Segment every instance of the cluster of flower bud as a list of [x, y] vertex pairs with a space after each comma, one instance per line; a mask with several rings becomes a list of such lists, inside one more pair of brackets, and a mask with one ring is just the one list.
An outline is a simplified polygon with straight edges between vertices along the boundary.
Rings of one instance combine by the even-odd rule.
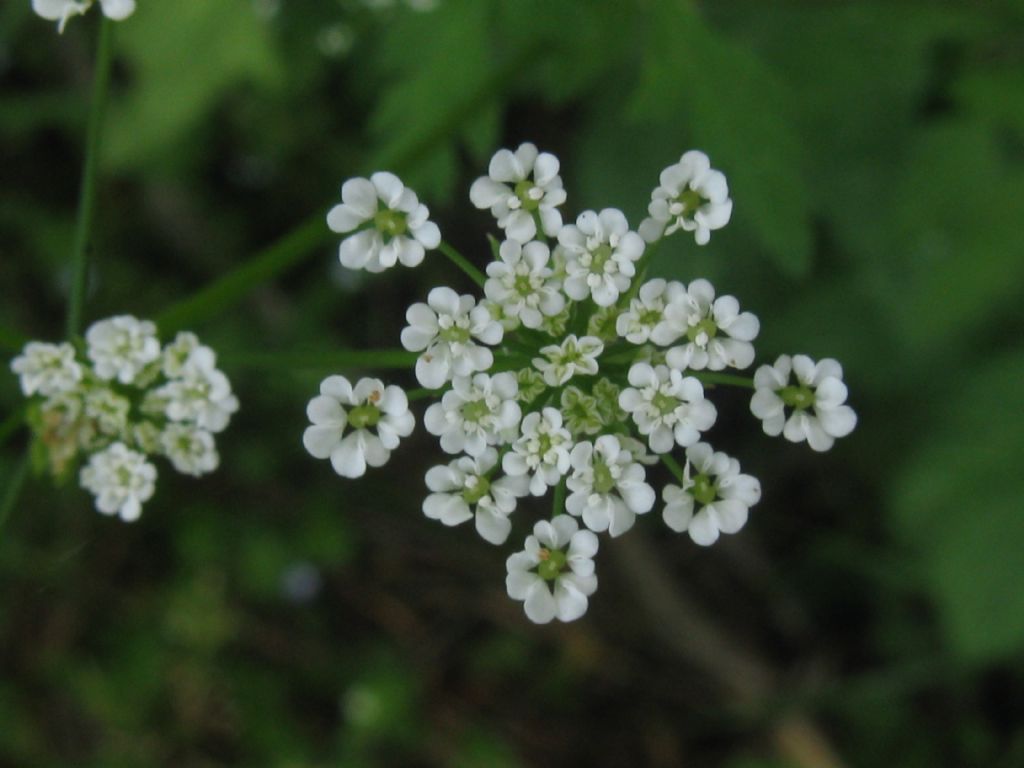
[[[555, 494], [553, 518], [536, 522], [522, 549], [507, 559], [507, 590], [535, 623], [581, 617], [597, 585], [594, 564], [599, 534], [620, 537], [657, 505], [653, 466], [662, 463], [674, 479], [660, 491], [664, 524], [705, 546], [742, 528], [761, 494], [759, 480], [741, 472], [738, 460], [712, 448], [704, 438], [717, 420], [717, 409], [707, 396], [707, 385], [742, 382], [756, 390], [750, 407], [768, 432], [824, 450], [856, 425], [836, 361], [783, 356], [748, 379], [718, 373], [752, 366], [760, 321], [731, 295], [718, 295], [710, 282], [645, 279], [654, 245], [677, 231], [691, 232], [700, 246], [729, 221], [733, 209], [725, 177], [702, 152], [690, 151], [662, 173], [645, 220], [635, 232], [618, 209], [586, 211], [564, 224], [560, 207], [566, 201], [557, 158], [529, 144], [495, 153], [486, 176], [473, 183], [469, 196], [476, 207], [490, 211], [501, 231], [485, 276], [466, 270], [482, 284], [482, 298], [439, 286], [407, 310], [401, 344], [418, 355], [414, 373], [425, 393], [439, 396], [425, 411], [424, 424], [452, 460], [429, 470], [423, 512], [449, 527], [473, 520], [482, 539], [502, 545], [512, 532], [512, 515], [524, 498]], [[311, 423], [303, 439], [311, 455], [330, 459], [338, 474], [354, 478], [383, 463], [415, 424], [402, 389], [370, 378], [352, 385], [342, 376], [331, 376], [308, 407]], [[377, 173], [372, 178], [348, 180], [327, 223], [344, 235], [339, 254], [343, 265], [380, 271], [398, 263], [413, 267], [442, 242], [440, 232], [416, 197], [393, 174]]]
[[239, 405], [226, 376], [216, 367], [216, 355], [190, 332], [179, 333], [171, 343], [161, 346], [154, 323], [123, 314], [94, 323], [85, 333], [84, 344], [29, 342], [10, 365], [28, 399], [28, 421], [34, 432], [33, 455], [39, 470], [47, 469], [58, 481], [72, 476], [77, 469], [80, 485], [94, 495], [98, 511], [130, 521], [140, 517], [142, 504], [154, 494], [157, 470], [147, 457], [155, 454], [166, 457], [176, 471], [197, 477], [214, 471], [220, 463], [214, 435], [224, 430]]

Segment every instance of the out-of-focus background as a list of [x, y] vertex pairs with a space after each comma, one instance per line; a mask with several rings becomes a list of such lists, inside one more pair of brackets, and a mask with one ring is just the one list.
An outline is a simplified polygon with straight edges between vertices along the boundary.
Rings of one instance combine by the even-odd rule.
[[[102, 166], [95, 255], [85, 321], [125, 312], [189, 327], [218, 350], [243, 407], [221, 440], [222, 470], [196, 481], [162, 468], [157, 494], [133, 526], [97, 515], [86, 492], [33, 478], [0, 533], [0, 766], [708, 766], [730, 768], [1024, 766], [1024, 314], [1024, 3], [611, 0], [442, 0], [426, 13], [399, 1], [140, 0], [138, 14], [116, 27], [116, 62]], [[601, 543], [598, 591], [584, 620], [536, 628], [504, 594], [505, 560], [540, 509], [521, 508], [509, 546], [495, 549], [468, 528], [446, 529], [422, 516], [423, 472], [446, 458], [421, 428], [380, 471], [346, 482], [301, 449], [307, 399], [331, 369], [331, 349], [397, 346], [406, 306], [439, 283], [470, 290], [468, 280], [437, 254], [419, 268], [369, 276], [339, 269], [335, 235], [317, 226], [345, 178], [385, 168], [398, 172], [429, 206], [448, 240], [483, 265], [491, 218], [468, 203], [468, 187], [497, 148], [530, 140], [561, 157], [570, 217], [589, 207], [619, 206], [638, 224], [661, 168], [699, 147], [729, 176], [734, 219], [704, 250], [678, 235], [661, 247], [656, 272], [685, 281], [704, 275], [760, 317], [759, 361], [795, 351], [840, 359], [861, 424], [825, 456], [762, 434], [742, 393], [716, 392], [721, 418], [709, 438], [762, 480], [764, 495], [744, 530], [706, 550], [667, 530], [653, 513], [624, 538]], [[60, 338], [98, 13], [70, 21], [65, 35], [31, 13], [29, 0], [6, 0], [0, 11], [0, 345], [9, 359], [24, 338]], [[305, 224], [303, 258], [233, 302], [177, 304]], [[0, 490], [28, 443], [22, 431], [0, 449]], [[20, 404], [15, 377], [0, 370], [0, 416]], [[415, 387], [408, 371], [387, 378]]]

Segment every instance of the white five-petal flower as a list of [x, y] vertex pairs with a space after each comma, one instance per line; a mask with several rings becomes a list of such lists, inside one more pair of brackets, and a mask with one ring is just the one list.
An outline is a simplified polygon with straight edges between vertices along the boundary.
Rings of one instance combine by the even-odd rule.
[[177, 471], [196, 477], [213, 472], [219, 466], [219, 457], [213, 435], [207, 431], [186, 423], [170, 423], [160, 435], [160, 449]]
[[627, 290], [635, 273], [635, 263], [644, 253], [644, 240], [629, 228], [625, 215], [620, 210], [608, 208], [600, 212], [586, 211], [578, 217], [575, 225], [567, 223], [558, 233], [558, 240], [564, 256], [566, 273], [564, 289], [569, 298], [580, 301], [590, 296], [599, 307], [613, 306], [620, 294]]
[[328, 228], [337, 233], [353, 233], [343, 240], [339, 248], [339, 258], [343, 266], [352, 269], [365, 269], [370, 272], [381, 272], [399, 263], [408, 267], [415, 267], [423, 261], [426, 250], [437, 248], [441, 240], [439, 228], [430, 220], [428, 208], [419, 202], [415, 193], [403, 184], [397, 176], [388, 172], [376, 172], [369, 178], [354, 178], [346, 181], [341, 189], [342, 202], [332, 208], [327, 217]]
[[414, 303], [407, 311], [406, 318], [409, 324], [401, 333], [401, 341], [405, 349], [418, 352], [423, 351], [416, 363], [416, 377], [422, 386], [436, 389], [455, 376], [466, 376], [474, 372], [488, 369], [493, 363], [493, 353], [488, 349], [475, 343], [474, 339], [486, 345], [498, 344], [502, 340], [504, 329], [485, 306], [478, 306], [471, 295], [459, 295], [448, 287], [436, 287], [429, 292], [427, 303]]
[[233, 394], [230, 382], [224, 373], [217, 369], [215, 352], [207, 346], [199, 345], [193, 349], [177, 377], [153, 392], [156, 404], [163, 403], [165, 414], [169, 420], [179, 422], [192, 422], [201, 429], [218, 434], [225, 429], [231, 417], [239, 408], [237, 397]]
[[634, 344], [644, 344], [650, 341], [664, 346], [678, 339], [679, 333], [673, 330], [665, 315], [667, 306], [678, 300], [681, 295], [685, 295], [685, 286], [677, 281], [668, 282], [657, 277], [645, 283], [640, 287], [637, 297], [632, 299], [628, 309], [620, 314], [616, 320], [616, 331], [619, 336]]
[[517, 377], [509, 371], [493, 375], [478, 373], [471, 377], [455, 377], [451, 389], [444, 394], [440, 402], [432, 404], [425, 413], [424, 424], [430, 433], [439, 436], [442, 449], [451, 455], [463, 452], [475, 457], [483, 454], [489, 445], [508, 441], [516, 435], [521, 416], [521, 408], [517, 400], [519, 392]]
[[126, 522], [137, 520], [141, 514], [142, 504], [153, 496], [157, 473], [155, 467], [147, 461], [143, 454], [130, 449], [122, 442], [115, 442], [105, 449], [93, 455], [80, 473], [80, 485], [94, 495], [97, 510], [104, 514], [117, 515]]
[[597, 532], [607, 531], [614, 537], [626, 532], [633, 526], [636, 515], [650, 512], [655, 500], [654, 489], [645, 482], [645, 471], [642, 465], [634, 461], [628, 450], [624, 450], [618, 437], [613, 435], [602, 435], [593, 443], [588, 441], [577, 443], [570, 456], [573, 473], [567, 480], [567, 488], [571, 492], [566, 501], [566, 509], [570, 514], [582, 518], [585, 525], [591, 530]]
[[654, 367], [646, 363], [635, 363], [629, 370], [628, 379], [631, 386], [622, 390], [619, 400], [620, 406], [631, 415], [641, 434], [647, 436], [652, 450], [656, 453], [668, 453], [675, 444], [686, 447], [698, 442], [701, 432], [708, 430], [715, 422], [717, 412], [713, 404], [705, 398], [701, 383], [695, 377], [683, 377], [679, 371], [662, 365]]
[[531, 241], [524, 245], [514, 240], [504, 240], [499, 249], [499, 260], [490, 263], [487, 267], [488, 278], [484, 287], [486, 297], [501, 306], [505, 317], [518, 318], [525, 327], [535, 329], [540, 327], [544, 317], [553, 317], [562, 311], [565, 305], [565, 298], [560, 289], [560, 282], [555, 278], [549, 265], [550, 251], [547, 245], [538, 241]]
[[[751, 412], [762, 421], [764, 433], [773, 436], [783, 434], [786, 439], [796, 443], [806, 440], [814, 451], [826, 451], [832, 447], [836, 438], [844, 437], [852, 432], [857, 422], [856, 414], [850, 406], [846, 405], [847, 393], [841, 366], [835, 359], [826, 358], [816, 363], [806, 355], [781, 355], [773, 365], [764, 365], [757, 369], [754, 378], [755, 392], [751, 401]], [[790, 416], [786, 417], [786, 408], [791, 409]], [[791, 374], [797, 380], [791, 384]]]
[[682, 487], [670, 484], [663, 489], [662, 497], [665, 503], [662, 519], [675, 532], [688, 532], [694, 542], [706, 546], [715, 542], [721, 533], [732, 534], [740, 530], [747, 522], [749, 509], [760, 500], [761, 490], [759, 481], [751, 475], [741, 474], [739, 462], [722, 452], [714, 452], [709, 444], [701, 442], [689, 447], [686, 452], [687, 460]]
[[523, 601], [526, 615], [533, 623], [544, 624], [556, 618], [566, 623], [584, 616], [588, 606], [588, 597], [596, 591], [597, 583], [593, 559], [598, 549], [598, 537], [590, 530], [580, 530], [575, 518], [565, 515], [559, 515], [551, 521], [540, 520], [534, 527], [532, 535], [527, 537], [523, 550], [508, 557], [506, 587], [510, 598]]
[[543, 232], [550, 237], [556, 236], [562, 224], [561, 214], [556, 208], [567, 199], [559, 174], [559, 160], [550, 153], [540, 153], [532, 143], [523, 143], [514, 152], [502, 148], [491, 158], [488, 176], [478, 178], [471, 187], [470, 196], [472, 203], [479, 209], [490, 209], [508, 238], [526, 244], [538, 234], [534, 214], [540, 218]]
[[335, 375], [327, 378], [321, 383], [319, 396], [313, 398], [308, 405], [307, 413], [312, 425], [305, 430], [303, 437], [304, 446], [311, 455], [320, 459], [329, 458], [335, 471], [343, 477], [355, 478], [364, 475], [368, 466], [377, 467], [384, 465], [402, 438], [411, 434], [414, 426], [414, 418], [408, 407], [407, 395], [400, 387], [393, 385], [385, 386], [379, 379], [361, 378], [354, 386], [343, 376]]
[[563, 416], [556, 408], [546, 407], [542, 411], [529, 413], [523, 418], [520, 429], [520, 437], [512, 444], [512, 450], [504, 455], [502, 466], [506, 474], [516, 477], [530, 475], [530, 493], [536, 496], [542, 496], [548, 487], [557, 484], [570, 468], [570, 452], [573, 446], [572, 436], [563, 426]]
[[725, 176], [720, 172], [711, 168], [709, 158], [703, 152], [692, 150], [684, 154], [679, 162], [664, 169], [660, 175], [659, 186], [652, 192], [652, 199], [648, 209], [649, 217], [640, 224], [639, 233], [649, 244], [680, 229], [694, 232], [696, 243], [703, 246], [709, 241], [711, 231], [724, 227], [731, 217], [732, 205]]
[[559, 386], [566, 383], [575, 375], [595, 375], [599, 369], [597, 360], [605, 347], [598, 337], [586, 336], [579, 338], [574, 334], [570, 334], [559, 344], [545, 346], [539, 351], [544, 357], [533, 358], [533, 365], [543, 376], [546, 383], [550, 386]]
[[31, 396], [37, 393], [47, 397], [76, 390], [83, 377], [83, 367], [76, 361], [74, 347], [68, 343], [53, 344], [40, 342], [30, 342], [25, 345], [22, 354], [12, 360], [10, 368], [19, 378], [22, 391], [25, 396]]
[[96, 322], [89, 327], [85, 335], [88, 356], [98, 377], [105, 380], [116, 380], [123, 384], [132, 384], [138, 375], [161, 356], [161, 347], [156, 335], [156, 327], [151, 321], [142, 321], [130, 315], [120, 315]]
[[525, 476], [513, 477], [505, 476], [494, 480], [490, 476], [497, 466], [498, 456], [496, 449], [488, 448], [476, 458], [462, 457], [448, 464], [433, 467], [426, 473], [426, 483], [431, 492], [423, 502], [423, 511], [428, 518], [435, 519], [449, 526], [454, 526], [475, 518], [476, 529], [482, 538], [493, 544], [499, 545], [505, 542], [511, 529], [510, 514], [515, 510], [518, 498], [528, 494], [528, 482]]
[[675, 338], [686, 337], [686, 343], [672, 348], [666, 354], [666, 361], [672, 368], [698, 370], [702, 369], [721, 370], [727, 367], [746, 368], [754, 361], [755, 352], [751, 342], [759, 333], [759, 320], [750, 312], [739, 312], [739, 302], [732, 296], [715, 297], [715, 291], [709, 280], [699, 279], [690, 283], [685, 292], [677, 294], [665, 307], [665, 319]]

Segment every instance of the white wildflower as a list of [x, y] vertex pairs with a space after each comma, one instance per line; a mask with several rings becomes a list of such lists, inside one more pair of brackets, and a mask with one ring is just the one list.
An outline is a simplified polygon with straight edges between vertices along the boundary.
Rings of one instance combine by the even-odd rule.
[[552, 277], [552, 271], [549, 266], [550, 251], [547, 245], [538, 241], [531, 241], [524, 245], [514, 240], [505, 240], [499, 248], [499, 259], [487, 265], [488, 279], [483, 287], [487, 298], [499, 304], [503, 309], [504, 316], [518, 318], [525, 327], [535, 329], [540, 327], [544, 316], [551, 317], [561, 312], [565, 305], [565, 297], [560, 291], [560, 283]]
[[339, 256], [341, 264], [350, 269], [365, 269], [370, 272], [380, 272], [400, 263], [408, 267], [415, 267], [423, 261], [426, 250], [437, 248], [440, 243], [440, 231], [436, 224], [428, 220], [429, 212], [426, 206], [420, 203], [415, 193], [403, 184], [396, 175], [386, 172], [376, 172], [369, 178], [352, 178], [344, 183], [341, 191], [342, 203], [334, 206], [327, 215], [329, 229], [340, 234], [354, 232], [340, 243]]
[[631, 387], [625, 388], [620, 395], [619, 405], [631, 415], [641, 434], [647, 436], [652, 450], [656, 453], [668, 453], [675, 444], [686, 447], [698, 442], [701, 433], [713, 425], [717, 415], [714, 405], [705, 398], [701, 383], [695, 377], [683, 377], [679, 371], [662, 365], [654, 367], [645, 363], [637, 363], [630, 367], [628, 378]]
[[739, 302], [732, 296], [715, 297], [715, 291], [709, 280], [699, 279], [691, 282], [684, 293], [676, 296], [665, 309], [665, 318], [676, 337], [685, 336], [687, 343], [672, 348], [666, 354], [667, 365], [680, 370], [699, 369], [721, 370], [728, 366], [740, 369], [748, 367], [754, 360], [755, 352], [751, 342], [759, 333], [759, 320], [750, 312], [739, 312]]
[[113, 437], [124, 438], [128, 431], [131, 404], [129, 400], [106, 387], [99, 386], [87, 390], [84, 396], [84, 410], [86, 418], [90, 420], [100, 432]]
[[534, 527], [532, 535], [526, 538], [524, 550], [508, 557], [506, 587], [510, 597], [524, 602], [525, 613], [530, 620], [539, 624], [547, 623], [556, 618], [564, 622], [575, 620], [585, 614], [588, 606], [588, 597], [596, 591], [597, 583], [593, 559], [598, 549], [598, 537], [589, 530], [580, 530], [575, 518], [565, 515], [560, 515], [551, 521], [539, 521]]
[[199, 340], [195, 334], [190, 332], [179, 332], [172, 343], [165, 345], [162, 355], [162, 373], [170, 379], [182, 377], [185, 366], [193, 352], [201, 346]]
[[432, 404], [425, 413], [424, 424], [430, 433], [439, 436], [442, 449], [447, 453], [456, 454], [463, 451], [473, 457], [480, 456], [487, 450], [487, 446], [509, 441], [515, 434], [521, 418], [521, 408], [517, 400], [519, 390], [516, 376], [509, 371], [492, 376], [486, 373], [478, 373], [471, 377], [454, 377], [451, 389], [444, 394], [440, 402]]
[[591, 530], [597, 532], [607, 531], [614, 537], [626, 532], [633, 526], [636, 515], [650, 512], [655, 500], [654, 489], [645, 482], [645, 471], [642, 465], [634, 461], [630, 453], [622, 448], [619, 438], [613, 435], [602, 435], [593, 443], [587, 441], [579, 443], [574, 447], [570, 457], [573, 473], [567, 480], [567, 488], [571, 492], [566, 501], [566, 509], [570, 514], [582, 518], [585, 525]]
[[81, 486], [94, 495], [97, 510], [104, 514], [117, 515], [126, 522], [138, 520], [144, 502], [151, 498], [154, 492], [157, 473], [156, 468], [148, 462], [143, 454], [130, 449], [122, 442], [115, 442], [105, 449], [93, 455], [80, 473]]
[[327, 378], [321, 383], [319, 396], [313, 398], [308, 405], [307, 413], [312, 425], [305, 430], [303, 437], [304, 446], [311, 455], [318, 459], [330, 458], [333, 468], [339, 475], [351, 478], [360, 477], [366, 472], [367, 466], [377, 467], [384, 465], [402, 438], [412, 434], [414, 421], [405, 392], [396, 385], [385, 386], [379, 379], [361, 378], [353, 387], [344, 376], [334, 375]]
[[232, 414], [238, 410], [239, 404], [231, 389], [230, 381], [216, 366], [216, 356], [209, 347], [199, 346], [191, 353], [178, 378], [171, 380], [153, 393], [158, 403], [163, 400], [166, 416], [172, 421], [190, 421], [200, 428], [216, 434], [226, 428]]
[[474, 372], [488, 369], [493, 363], [493, 353], [487, 348], [474, 343], [474, 339], [488, 345], [498, 344], [504, 335], [502, 325], [494, 319], [486, 307], [478, 306], [471, 295], [459, 295], [448, 287], [436, 287], [429, 292], [427, 303], [414, 303], [405, 314], [409, 325], [401, 332], [401, 341], [405, 349], [412, 351], [423, 351], [416, 363], [416, 377], [422, 386], [436, 390], [454, 376], [466, 376]]
[[423, 502], [423, 511], [428, 518], [438, 520], [449, 527], [474, 519], [476, 528], [481, 537], [492, 544], [500, 545], [505, 542], [511, 529], [510, 514], [515, 510], [518, 498], [528, 494], [528, 482], [525, 476], [513, 477], [505, 476], [493, 481], [490, 476], [499, 462], [496, 449], [488, 448], [476, 458], [462, 457], [448, 464], [431, 468], [426, 475], [426, 483], [431, 492]]
[[696, 243], [703, 246], [709, 241], [711, 231], [724, 227], [731, 217], [732, 205], [725, 176], [721, 172], [711, 169], [709, 158], [702, 152], [693, 150], [684, 154], [679, 162], [664, 169], [659, 177], [660, 184], [653, 192], [648, 211], [650, 217], [644, 220], [639, 227], [639, 233], [649, 244], [680, 229], [694, 232]]
[[740, 530], [747, 522], [749, 509], [760, 500], [761, 490], [759, 481], [751, 475], [741, 474], [739, 462], [722, 452], [714, 452], [709, 444], [701, 442], [689, 447], [686, 452], [687, 460], [682, 487], [670, 484], [663, 489], [662, 497], [666, 505], [663, 512], [664, 522], [675, 532], [688, 532], [695, 543], [706, 546], [715, 542], [721, 533], [732, 534]]
[[525, 244], [537, 236], [535, 216], [539, 216], [543, 232], [550, 237], [556, 236], [562, 224], [561, 214], [556, 208], [567, 199], [559, 174], [559, 160], [551, 153], [540, 153], [532, 143], [524, 143], [514, 152], [502, 148], [491, 158], [488, 176], [478, 178], [471, 187], [470, 199], [477, 208], [490, 209], [508, 238]]
[[576, 386], [568, 386], [562, 392], [560, 398], [561, 409], [566, 427], [572, 434], [577, 435], [585, 434], [590, 435], [596, 434], [601, 431], [603, 424], [600, 406], [596, 397], [585, 393]]
[[578, 217], [575, 225], [569, 223], [558, 232], [559, 246], [563, 252], [567, 277], [563, 288], [569, 297], [578, 301], [591, 297], [599, 307], [609, 307], [617, 301], [620, 294], [627, 290], [635, 273], [635, 263], [644, 253], [644, 240], [637, 234], [629, 230], [627, 221], [622, 211], [608, 208], [600, 212], [586, 211]]
[[[844, 383], [841, 365], [833, 359], [826, 358], [816, 363], [806, 355], [781, 355], [774, 364], [761, 366], [754, 375], [755, 393], [751, 401], [751, 412], [762, 420], [765, 433], [772, 436], [782, 433], [786, 439], [796, 443], [806, 440], [814, 451], [825, 451], [831, 448], [835, 439], [849, 435], [857, 424], [857, 417], [852, 408], [845, 404], [848, 392]], [[786, 417], [786, 408], [791, 409], [790, 416]], [[797, 381], [791, 384], [791, 373]]]
[[559, 344], [545, 346], [539, 351], [544, 357], [533, 358], [533, 365], [543, 376], [546, 383], [550, 386], [557, 386], [567, 383], [574, 375], [595, 375], [599, 369], [597, 360], [605, 347], [597, 337], [587, 336], [578, 339], [575, 334], [570, 334]]
[[512, 450], [504, 455], [502, 465], [506, 474], [516, 477], [531, 474], [529, 491], [536, 496], [542, 496], [548, 487], [557, 484], [570, 468], [570, 451], [573, 446], [572, 436], [563, 426], [563, 415], [555, 408], [547, 407], [541, 412], [531, 412], [523, 418], [520, 428], [520, 437], [512, 444]]
[[169, 459], [176, 470], [184, 474], [199, 476], [213, 472], [219, 466], [219, 457], [213, 436], [209, 432], [189, 424], [171, 423], [163, 431], [160, 438], [160, 448], [164, 455]]
[[677, 281], [670, 282], [657, 278], [644, 283], [639, 289], [637, 297], [632, 299], [628, 309], [618, 316], [616, 323], [617, 334], [633, 344], [644, 344], [649, 341], [663, 345], [670, 344], [679, 337], [680, 332], [673, 330], [666, 317], [666, 308], [685, 293], [685, 286]]
[[98, 377], [104, 380], [116, 380], [123, 384], [132, 384], [146, 368], [160, 357], [161, 347], [156, 335], [156, 327], [152, 322], [140, 320], [130, 315], [120, 315], [96, 322], [89, 327], [85, 335], [88, 356]]
[[83, 377], [83, 367], [76, 361], [74, 347], [68, 343], [53, 344], [33, 341], [26, 344], [21, 355], [13, 359], [10, 366], [12, 371], [19, 376], [21, 389], [25, 396], [39, 394], [47, 397], [76, 390]]

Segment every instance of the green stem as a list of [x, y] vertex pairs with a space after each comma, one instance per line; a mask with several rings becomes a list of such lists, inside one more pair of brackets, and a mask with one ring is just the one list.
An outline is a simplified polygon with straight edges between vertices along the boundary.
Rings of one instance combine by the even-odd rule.
[[84, 164], [79, 197], [78, 213], [72, 257], [72, 280], [67, 313], [67, 334], [70, 339], [79, 335], [88, 274], [88, 256], [91, 245], [91, 235], [95, 212], [96, 185], [104, 116], [111, 74], [113, 23], [104, 16], [100, 19], [99, 38], [93, 78], [93, 87], [87, 129]]
[[13, 412], [2, 422], [0, 422], [0, 447], [25, 424], [25, 407], [23, 406], [18, 408]]
[[19, 462], [10, 478], [8, 485], [3, 497], [0, 501], [0, 529], [5, 524], [19, 497], [28, 473], [29, 462], [27, 457], [23, 457]]
[[439, 396], [442, 394], [442, 390], [438, 389], [439, 390], [424, 388], [410, 389], [406, 394], [408, 401], [412, 402], [433, 396]]
[[662, 462], [672, 473], [681, 485], [685, 485], [685, 476], [683, 467], [669, 454], [660, 454], [659, 456]]
[[227, 354], [220, 356], [225, 368], [279, 369], [335, 371], [347, 368], [374, 368], [393, 369], [412, 368], [420, 354], [402, 349], [389, 349], [387, 350], [346, 350], [282, 352]]
[[556, 485], [554, 490], [552, 510], [552, 519], [565, 512], [565, 506], [564, 506], [566, 491], [566, 485], [565, 480], [563, 477]]
[[454, 248], [446, 242], [442, 241], [439, 246], [439, 250], [451, 261], [457, 266], [479, 286], [482, 288], [486, 281], [486, 276], [478, 269], [474, 266], [460, 253]]
[[719, 385], [717, 384], [753, 389], [755, 388], [754, 383], [752, 378], [742, 376], [704, 371], [684, 371], [684, 376], [694, 376], [704, 384]]

